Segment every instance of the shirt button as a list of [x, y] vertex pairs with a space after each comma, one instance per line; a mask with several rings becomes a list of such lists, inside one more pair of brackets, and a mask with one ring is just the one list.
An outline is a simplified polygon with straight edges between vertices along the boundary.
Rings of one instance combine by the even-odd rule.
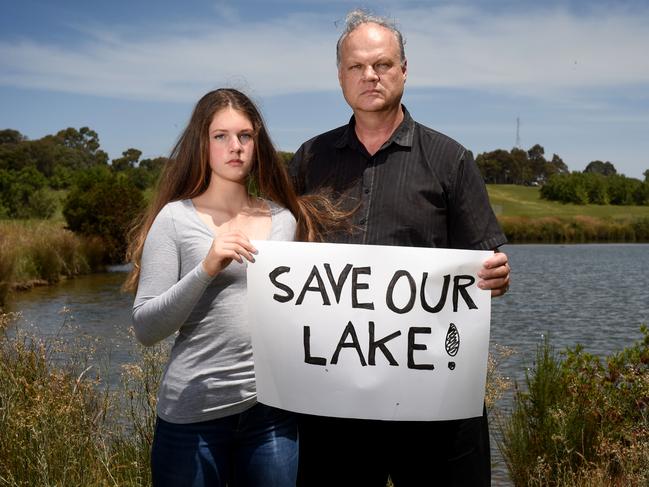
[[365, 188], [364, 192], [365, 194], [369, 194], [370, 193], [370, 189], [369, 188]]
[[360, 220], [359, 223], [359, 224], [364, 225], [366, 223], [366, 219], [364, 218]]

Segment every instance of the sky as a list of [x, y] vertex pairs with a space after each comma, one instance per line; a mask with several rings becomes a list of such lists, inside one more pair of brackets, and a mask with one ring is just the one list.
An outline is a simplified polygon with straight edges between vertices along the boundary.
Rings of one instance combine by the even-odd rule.
[[403, 102], [416, 120], [455, 139], [476, 154], [492, 150], [543, 146], [547, 160], [557, 153], [572, 171], [582, 171], [591, 160], [611, 161], [621, 174], [641, 179], [649, 164], [649, 0], [549, 0], [439, 1], [379, 0], [363, 3], [345, 0], [288, 1], [140, 0], [101, 2], [89, 0], [0, 0], [0, 129], [11, 128], [34, 140], [68, 127], [90, 127], [98, 133], [102, 149], [115, 159], [130, 147], [141, 150], [144, 158], [168, 155], [200, 97], [218, 86], [243, 90], [259, 105], [277, 148], [291, 152], [313, 136], [346, 123], [352, 113], [339, 92], [334, 49], [349, 9], [371, 6], [372, 12], [394, 19], [405, 37], [408, 74]]

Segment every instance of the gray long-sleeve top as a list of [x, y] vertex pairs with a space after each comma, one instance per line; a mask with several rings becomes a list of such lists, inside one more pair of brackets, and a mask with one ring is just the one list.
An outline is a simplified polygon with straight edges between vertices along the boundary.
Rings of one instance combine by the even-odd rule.
[[[157, 415], [164, 420], [173, 423], [190, 423], [210, 420], [242, 412], [256, 403], [256, 392], [252, 348], [246, 308], [246, 265], [233, 261], [213, 279], [208, 275], [202, 265], [214, 238], [213, 233], [199, 217], [190, 199], [168, 203], [157, 216], [147, 236], [143, 251], [140, 278], [132, 314], [136, 337], [145, 345], [152, 345], [177, 332], [176, 336], [158, 393]], [[267, 201], [271, 209], [272, 222], [270, 240], [294, 240], [296, 225], [294, 217], [289, 211]]]

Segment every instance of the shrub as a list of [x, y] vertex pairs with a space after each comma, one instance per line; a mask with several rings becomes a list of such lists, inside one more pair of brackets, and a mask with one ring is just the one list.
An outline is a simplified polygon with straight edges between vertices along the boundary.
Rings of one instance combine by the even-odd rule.
[[128, 179], [121, 175], [112, 173], [108, 168], [97, 168], [80, 176], [64, 203], [63, 213], [69, 229], [83, 235], [100, 237], [106, 245], [109, 263], [118, 263], [124, 261], [127, 244], [127, 234], [131, 227], [134, 220], [144, 208], [144, 198], [142, 192]]
[[45, 219], [51, 218], [56, 212], [58, 205], [57, 199], [53, 193], [43, 188], [37, 190], [28, 197], [28, 207], [27, 212], [30, 218]]
[[[600, 485], [646, 485], [649, 479], [649, 330], [643, 326], [644, 339], [605, 361], [587, 353], [580, 347], [567, 350], [562, 360], [556, 353], [547, 339], [538, 347], [535, 366], [526, 375], [526, 390], [516, 388], [514, 409], [511, 416], [502, 426], [502, 442], [500, 446], [512, 479], [517, 486]], [[598, 477], [601, 483], [592, 483]]]

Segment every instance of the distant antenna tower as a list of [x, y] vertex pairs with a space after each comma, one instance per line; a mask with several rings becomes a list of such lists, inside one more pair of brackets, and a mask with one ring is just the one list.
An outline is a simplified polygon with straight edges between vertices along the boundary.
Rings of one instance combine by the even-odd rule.
[[516, 148], [520, 148], [520, 119], [518, 116], [516, 119], [516, 139], [515, 146]]

